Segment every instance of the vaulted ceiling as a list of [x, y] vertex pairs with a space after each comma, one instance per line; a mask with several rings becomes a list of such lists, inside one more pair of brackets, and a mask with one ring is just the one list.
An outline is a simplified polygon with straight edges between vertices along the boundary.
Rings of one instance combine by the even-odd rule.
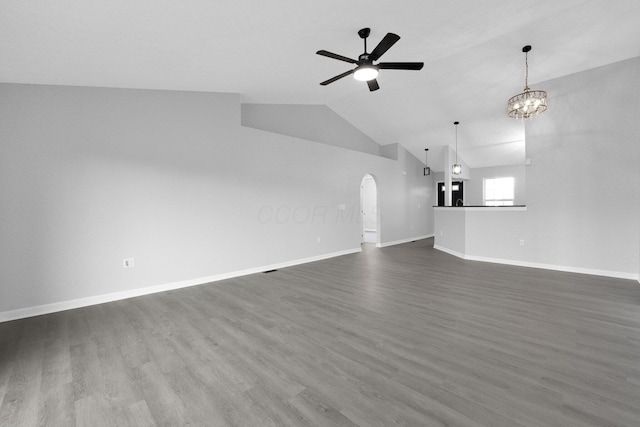
[[[506, 100], [524, 88], [524, 55], [520, 50], [526, 43], [533, 46], [529, 59], [531, 89], [542, 89], [540, 82], [640, 55], [640, 0], [539, 0], [533, 3], [504, 0], [401, 1], [323, 0], [312, 2], [288, 0], [192, 0], [188, 1], [154, 0], [3, 0], [0, 4], [0, 82], [241, 93], [244, 103], [326, 104], [380, 144], [400, 143], [420, 159], [424, 159], [424, 148], [431, 148], [429, 161], [437, 171], [440, 147], [454, 144], [453, 121], [459, 120], [459, 153], [471, 168], [524, 162], [524, 123], [506, 117]], [[362, 27], [371, 27], [370, 51], [388, 31], [400, 35], [402, 39], [383, 56], [384, 61], [423, 61], [425, 65], [422, 71], [383, 70], [378, 79], [381, 89], [371, 93], [365, 84], [349, 77], [324, 87], [318, 83], [350, 69], [351, 65], [314, 54], [319, 48], [357, 59], [364, 47], [356, 32]], [[553, 109], [553, 93], [549, 93], [549, 115]]]

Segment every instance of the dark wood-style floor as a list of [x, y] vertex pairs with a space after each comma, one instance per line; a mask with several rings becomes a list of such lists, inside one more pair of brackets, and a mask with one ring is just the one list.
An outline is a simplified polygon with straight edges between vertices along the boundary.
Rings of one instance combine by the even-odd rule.
[[417, 242], [380, 249], [367, 246], [362, 253], [195, 287], [0, 324], [0, 425], [5, 426], [227, 426], [393, 426], [640, 426], [640, 285], [634, 281], [464, 261], [432, 249], [432, 239]]

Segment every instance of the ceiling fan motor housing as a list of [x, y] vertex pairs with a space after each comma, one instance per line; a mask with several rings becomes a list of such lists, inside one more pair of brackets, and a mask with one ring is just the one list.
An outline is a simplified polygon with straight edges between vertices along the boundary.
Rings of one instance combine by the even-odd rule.
[[370, 63], [374, 62], [370, 59], [370, 55], [369, 54], [365, 52], [359, 56], [359, 60], [357, 61], [360, 63]]

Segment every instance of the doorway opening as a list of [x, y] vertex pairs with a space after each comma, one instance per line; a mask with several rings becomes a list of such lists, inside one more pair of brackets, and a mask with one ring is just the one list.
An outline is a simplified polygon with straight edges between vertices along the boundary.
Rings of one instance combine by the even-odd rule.
[[371, 174], [366, 174], [362, 180], [360, 190], [362, 234], [362, 243], [379, 243], [380, 228], [378, 196], [377, 186], [375, 178]]
[[[464, 181], [452, 181], [452, 196], [451, 200], [452, 206], [462, 206], [464, 202], [464, 197], [463, 199], [464, 191]], [[445, 192], [446, 190], [444, 182], [437, 182], [438, 206], [445, 206]]]

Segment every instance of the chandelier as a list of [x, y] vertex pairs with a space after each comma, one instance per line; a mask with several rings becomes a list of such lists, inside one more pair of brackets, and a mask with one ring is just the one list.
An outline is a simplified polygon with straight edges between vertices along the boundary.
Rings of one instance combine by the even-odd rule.
[[538, 115], [547, 110], [547, 94], [545, 91], [537, 90], [531, 90], [528, 86], [528, 53], [531, 49], [530, 45], [522, 47], [522, 50], [525, 54], [525, 65], [526, 69], [525, 80], [525, 85], [524, 92], [510, 98], [508, 102], [508, 113], [510, 117], [527, 119]]

